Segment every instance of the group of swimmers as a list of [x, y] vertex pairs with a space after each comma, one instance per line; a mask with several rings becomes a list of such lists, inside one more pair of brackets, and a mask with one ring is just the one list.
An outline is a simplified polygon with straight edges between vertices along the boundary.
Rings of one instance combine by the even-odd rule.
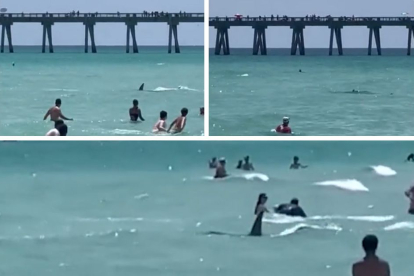
[[[209, 168], [211, 169], [215, 169], [215, 173], [214, 178], [224, 178], [229, 176], [229, 174], [227, 174], [226, 167], [226, 159], [223, 157], [218, 159], [214, 157], [208, 162], [209, 164]], [[238, 169], [246, 171], [251, 171], [255, 170], [253, 165], [250, 161], [250, 157], [246, 156], [243, 160], [239, 160], [236, 169]], [[290, 169], [296, 169], [305, 168], [309, 167], [306, 165], [302, 165], [299, 161], [299, 157], [294, 155], [293, 162], [290, 166]]]
[[[55, 99], [55, 105], [48, 110], [44, 117], [45, 121], [50, 115], [50, 120], [54, 122], [54, 128], [47, 132], [46, 136], [66, 136], [68, 131], [68, 127], [63, 120], [71, 121], [74, 120], [63, 115], [61, 108], [62, 103], [61, 99]], [[164, 132], [167, 133], [179, 133], [183, 131], [186, 125], [186, 117], [188, 113], [188, 108], [181, 108], [181, 115], [176, 118], [168, 127], [166, 122], [167, 118], [167, 111], [161, 111], [159, 120], [156, 123], [153, 128], [153, 132], [156, 133]], [[133, 106], [129, 110], [129, 114], [131, 122], [145, 121], [142, 115], [138, 100], [134, 99], [133, 102]], [[200, 115], [204, 115], [204, 106], [200, 110]]]
[[[181, 108], [181, 115], [176, 118], [168, 127], [166, 122], [168, 114], [166, 111], [162, 110], [160, 113], [160, 118], [156, 123], [153, 128], [153, 132], [156, 133], [164, 132], [168, 133], [172, 132], [175, 133], [179, 133], [183, 131], [186, 125], [186, 117], [188, 113], [188, 108]], [[131, 122], [146, 121], [142, 116], [141, 108], [140, 110], [139, 105], [138, 100], [134, 99], [133, 102], [133, 106], [129, 110], [129, 114]], [[202, 111], [200, 108], [200, 113], [204, 114], [204, 108]]]

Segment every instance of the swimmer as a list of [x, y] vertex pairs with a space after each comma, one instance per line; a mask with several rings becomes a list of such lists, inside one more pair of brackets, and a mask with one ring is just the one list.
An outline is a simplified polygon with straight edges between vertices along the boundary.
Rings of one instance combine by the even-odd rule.
[[59, 132], [59, 136], [67, 136], [68, 129], [67, 125], [63, 123], [64, 124], [59, 125], [57, 128], [57, 129]]
[[167, 117], [167, 112], [165, 111], [161, 111], [160, 114], [160, 118], [156, 124], [155, 124], [153, 128], [153, 132], [167, 132], [167, 125], [166, 121]]
[[289, 117], [283, 117], [283, 121], [281, 125], [277, 126], [276, 131], [277, 132], [279, 133], [290, 134], [292, 133], [291, 128], [289, 126]]
[[378, 246], [378, 238], [373, 235], [368, 235], [364, 237], [362, 242], [362, 246], [365, 252], [365, 257], [361, 260], [353, 264], [352, 269], [352, 276], [389, 276], [391, 275], [389, 263], [381, 259], [376, 255], [376, 251]]
[[200, 110], [200, 116], [204, 116], [204, 107], [201, 107]]
[[410, 206], [408, 212], [408, 213], [414, 215], [414, 186], [410, 187], [406, 192], [405, 190], [405, 195], [409, 198], [410, 202]]
[[50, 115], [51, 121], [56, 121], [60, 119], [73, 121], [73, 119], [65, 117], [62, 113], [60, 108], [62, 103], [61, 100], [62, 99], [56, 99], [55, 102], [55, 106], [51, 107], [47, 112], [44, 117], [44, 120], [46, 120]]
[[305, 212], [303, 210], [299, 205], [299, 200], [295, 198], [293, 198], [290, 202], [289, 204], [281, 204], [277, 206], [274, 207], [274, 212], [279, 214], [283, 214], [288, 216], [301, 217], [307, 217]]
[[242, 170], [249, 171], [254, 170], [253, 164], [249, 162], [249, 156], [247, 156], [244, 158], [244, 162], [241, 168]]
[[139, 118], [141, 121], [145, 121], [145, 120], [142, 116], [142, 114], [140, 108], [138, 106], [139, 103], [138, 100], [134, 99], [133, 102], [133, 107], [129, 109], [130, 120], [136, 122]]
[[243, 164], [243, 160], [239, 160], [237, 165], [236, 168], [237, 169], [242, 169]]
[[303, 165], [302, 166], [299, 162], [299, 157], [295, 156], [294, 156], [293, 160], [293, 164], [290, 165], [290, 169], [297, 169], [302, 168], [306, 168], [309, 166]]
[[209, 161], [209, 167], [210, 169], [214, 169], [217, 168], [218, 164], [217, 159], [218, 158], [214, 157], [210, 160], [212, 161]]
[[186, 117], [188, 113], [188, 109], [186, 108], [182, 108], [181, 111], [181, 115], [172, 122], [167, 132], [170, 132], [173, 127], [174, 127], [173, 132], [175, 133], [179, 133], [183, 131], [186, 125]]
[[253, 226], [250, 233], [250, 236], [261, 236], [262, 234], [262, 222], [263, 216], [265, 212], [267, 213], [269, 212], [266, 207], [265, 204], [267, 200], [268, 199], [266, 194], [265, 193], [261, 193], [258, 198], [254, 212], [256, 216]]
[[406, 160], [407, 161], [405, 162], [410, 161], [414, 162], [414, 153], [413, 153], [409, 154], [409, 155]]
[[216, 172], [214, 178], [224, 178], [228, 176], [226, 171], [225, 168], [226, 161], [225, 158], [220, 158], [218, 163], [216, 167]]
[[60, 136], [60, 134], [58, 130], [58, 127], [63, 124], [64, 124], [64, 121], [59, 119], [60, 120], [55, 121], [55, 125], [53, 129], [49, 130], [46, 134], [46, 136]]
[[299, 69], [299, 73], [303, 73], [301, 69]]

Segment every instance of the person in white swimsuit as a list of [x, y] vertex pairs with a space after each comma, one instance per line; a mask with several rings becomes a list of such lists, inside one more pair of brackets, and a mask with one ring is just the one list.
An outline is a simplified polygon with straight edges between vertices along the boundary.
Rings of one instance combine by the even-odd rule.
[[167, 132], [167, 125], [166, 121], [167, 117], [167, 112], [165, 111], [161, 111], [160, 114], [160, 118], [154, 126], [153, 128], [153, 132]]

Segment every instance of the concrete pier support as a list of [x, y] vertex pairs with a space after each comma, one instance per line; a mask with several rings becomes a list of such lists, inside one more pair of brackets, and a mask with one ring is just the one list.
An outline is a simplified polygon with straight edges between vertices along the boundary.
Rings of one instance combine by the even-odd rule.
[[230, 55], [229, 37], [228, 33], [229, 27], [219, 27], [221, 28], [217, 28], [217, 32], [215, 48], [215, 55], [220, 55], [222, 49], [224, 55]]
[[266, 29], [266, 27], [253, 27], [254, 29], [253, 51], [253, 55], [258, 55], [258, 54], [260, 50], [261, 55], [267, 55], [266, 35], [265, 31]]
[[97, 51], [95, 43], [94, 31], [94, 27], [95, 23], [93, 23], [87, 22], [89, 23], [84, 23], [85, 27], [85, 53], [88, 53], [89, 46], [88, 39], [90, 35], [91, 41], [91, 52], [93, 53], [97, 53]]
[[378, 55], [381, 55], [381, 49], [380, 32], [380, 28], [382, 27], [376, 26], [374, 27], [368, 26], [369, 30], [369, 40], [368, 51], [368, 55], [371, 55], [372, 51], [372, 37], [374, 33], [374, 35], [376, 44], [377, 52]]
[[414, 26], [409, 26], [407, 27], [408, 31], [408, 40], [407, 55], [411, 55], [411, 46], [412, 36], [414, 36]]
[[297, 49], [299, 49], [300, 56], [301, 55], [305, 55], [305, 48], [303, 31], [305, 27], [303, 26], [295, 26], [290, 28], [293, 30], [292, 35], [291, 55], [296, 55]]
[[130, 38], [132, 38], [133, 53], [138, 53], [138, 47], [136, 39], [136, 32], [135, 28], [137, 24], [138, 23], [132, 23], [128, 22], [127, 24], [126, 22], [127, 28], [127, 36], [126, 53], [129, 53], [130, 51]]
[[13, 53], [14, 51], [14, 50], [12, 42], [12, 38], [11, 25], [13, 24], [3, 24], [2, 26], [1, 39], [0, 52], [3, 53], [4, 53], [5, 41], [5, 36], [7, 36], [7, 38], [9, 49], [9, 53]]
[[180, 49], [178, 39], [178, 23], [169, 23], [169, 40], [168, 49], [168, 53], [171, 53], [172, 51], [172, 40], [174, 36], [175, 48], [175, 53], [180, 53]]
[[52, 53], [54, 52], [52, 40], [52, 27], [53, 23], [49, 23], [42, 23], [43, 29], [42, 49], [42, 53], [46, 53], [46, 39], [48, 40], [49, 46], [49, 52]]
[[331, 57], [333, 50], [333, 42], [335, 36], [336, 38], [337, 47], [338, 51], [338, 55], [342, 56], [343, 54], [342, 38], [341, 31], [342, 27], [329, 27], [331, 31], [330, 37], [329, 54]]

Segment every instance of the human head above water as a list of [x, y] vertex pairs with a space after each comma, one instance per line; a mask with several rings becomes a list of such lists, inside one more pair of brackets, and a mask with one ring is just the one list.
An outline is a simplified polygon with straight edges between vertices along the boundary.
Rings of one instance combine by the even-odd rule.
[[186, 116], [188, 113], [188, 109], [186, 108], [182, 108], [181, 110], [181, 114], [182, 116]]
[[289, 123], [289, 117], [283, 117], [282, 122], [283, 120], [283, 125], [286, 125], [286, 127]]
[[245, 156], [244, 159], [246, 163], [249, 161], [249, 156]]
[[378, 238], [374, 235], [366, 235], [362, 241], [362, 246], [365, 252], [368, 253], [375, 253], [378, 246]]
[[290, 203], [295, 205], [299, 205], [299, 200], [297, 198], [293, 198]]
[[137, 107], [139, 103], [137, 99], [134, 99], [133, 102], [133, 106], [136, 107]]
[[259, 193], [258, 202], [258, 203], [263, 204], [267, 201], [268, 197], [267, 197], [266, 193], [261, 193], [260, 195]]
[[167, 112], [163, 110], [163, 111], [160, 112], [160, 119], [164, 120], [167, 119]]
[[219, 159], [219, 163], [223, 165], [227, 162], [226, 161], [224, 157], [222, 157]]
[[298, 156], [294, 156], [293, 160], [295, 164], [296, 163], [299, 161], [299, 157]]
[[61, 98], [60, 100], [59, 98], [55, 100], [55, 105], [59, 107], [61, 106]]

